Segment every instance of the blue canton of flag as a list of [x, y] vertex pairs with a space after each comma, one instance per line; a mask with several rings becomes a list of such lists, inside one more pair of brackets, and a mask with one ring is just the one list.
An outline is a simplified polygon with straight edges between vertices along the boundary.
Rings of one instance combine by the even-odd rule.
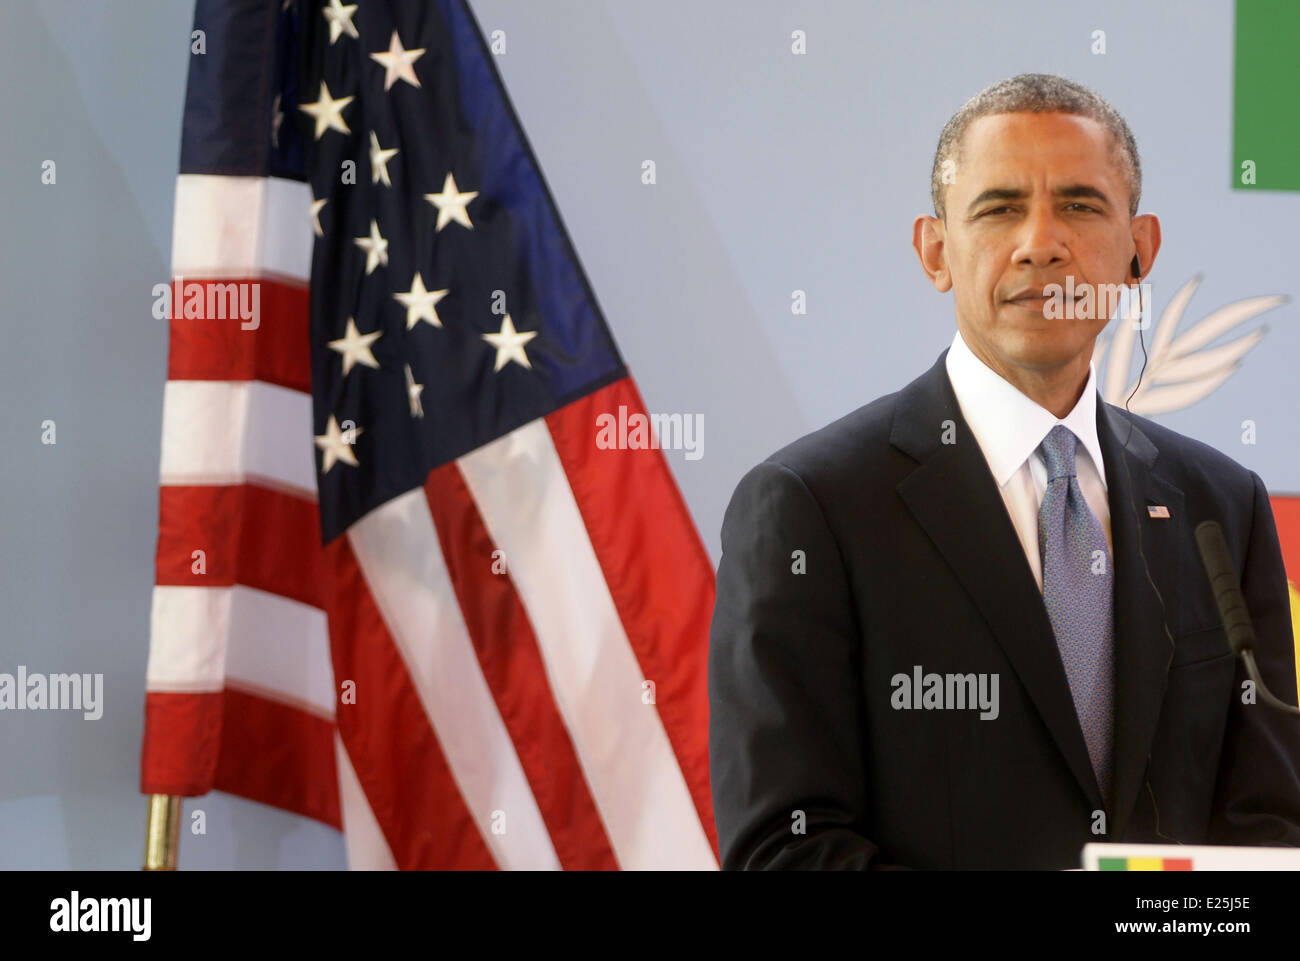
[[623, 364], [575, 259], [531, 152], [519, 136], [481, 36], [462, 2], [328, 4], [322, 16], [302, 24], [306, 50], [319, 51], [302, 75], [300, 114], [307, 143], [317, 239], [312, 264], [311, 303], [312, 377], [323, 535], [329, 541], [372, 507], [421, 484], [429, 471], [557, 409], [568, 400], [625, 375]]

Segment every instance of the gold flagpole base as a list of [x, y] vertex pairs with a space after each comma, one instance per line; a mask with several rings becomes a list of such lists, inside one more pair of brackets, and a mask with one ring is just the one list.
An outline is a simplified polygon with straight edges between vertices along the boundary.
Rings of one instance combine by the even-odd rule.
[[179, 831], [182, 812], [181, 797], [174, 795], [152, 794], [149, 798], [146, 844], [143, 870], [149, 871], [153, 870], [176, 871], [179, 840]]

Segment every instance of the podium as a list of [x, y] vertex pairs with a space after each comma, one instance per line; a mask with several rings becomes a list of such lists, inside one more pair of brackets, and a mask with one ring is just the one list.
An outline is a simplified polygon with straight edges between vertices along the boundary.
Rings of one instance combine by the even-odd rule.
[[1300, 871], [1300, 848], [1279, 847], [1134, 844], [1116, 843], [1090, 843], [1083, 846], [1082, 857], [1084, 870], [1119, 871], [1192, 871], [1215, 870]]

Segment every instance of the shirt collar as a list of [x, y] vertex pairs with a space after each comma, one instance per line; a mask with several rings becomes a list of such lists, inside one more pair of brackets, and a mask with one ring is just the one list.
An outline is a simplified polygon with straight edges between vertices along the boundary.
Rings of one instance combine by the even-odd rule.
[[1095, 366], [1090, 362], [1088, 380], [1077, 403], [1064, 419], [1059, 419], [995, 372], [971, 351], [958, 329], [946, 358], [946, 368], [963, 416], [984, 453], [1000, 489], [1033, 453], [1054, 426], [1064, 424], [1078, 439], [1080, 447], [1087, 451], [1106, 490], [1106, 474], [1097, 434], [1097, 394]]

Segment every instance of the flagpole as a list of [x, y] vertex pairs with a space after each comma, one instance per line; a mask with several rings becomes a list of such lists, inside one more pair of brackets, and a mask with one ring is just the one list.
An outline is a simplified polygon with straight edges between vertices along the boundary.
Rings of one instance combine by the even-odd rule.
[[152, 794], [149, 799], [145, 854], [143, 870], [176, 870], [181, 816], [181, 797], [176, 795]]

